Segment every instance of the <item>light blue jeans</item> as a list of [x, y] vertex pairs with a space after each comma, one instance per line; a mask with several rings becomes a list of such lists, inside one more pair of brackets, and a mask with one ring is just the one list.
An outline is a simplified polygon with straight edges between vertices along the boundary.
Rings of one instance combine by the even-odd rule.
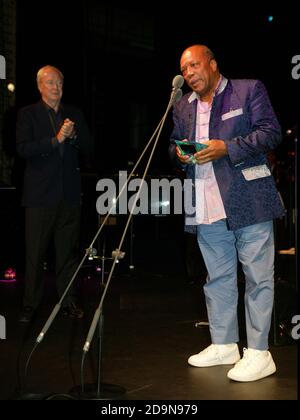
[[237, 275], [237, 264], [240, 260], [245, 277], [245, 306], [247, 341], [248, 348], [263, 350], [268, 349], [268, 337], [270, 329], [274, 296], [274, 246], [273, 221], [266, 222], [253, 225], [233, 231], [228, 230], [225, 219], [208, 225], [203, 224], [197, 226], [197, 240], [204, 259], [208, 274], [204, 290], [208, 315], [211, 338], [213, 344], [225, 344], [239, 342], [237, 306], [238, 300]]

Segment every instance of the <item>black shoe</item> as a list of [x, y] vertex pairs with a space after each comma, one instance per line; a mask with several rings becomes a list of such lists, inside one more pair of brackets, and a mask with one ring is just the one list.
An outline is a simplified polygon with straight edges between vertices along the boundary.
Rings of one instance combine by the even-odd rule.
[[84, 312], [82, 308], [78, 305], [73, 302], [68, 305], [63, 307], [61, 311], [63, 317], [68, 318], [75, 319], [79, 319], [83, 318]]
[[26, 306], [22, 308], [22, 311], [19, 318], [19, 322], [24, 323], [29, 323], [32, 319], [34, 315], [35, 311], [33, 307], [30, 306]]

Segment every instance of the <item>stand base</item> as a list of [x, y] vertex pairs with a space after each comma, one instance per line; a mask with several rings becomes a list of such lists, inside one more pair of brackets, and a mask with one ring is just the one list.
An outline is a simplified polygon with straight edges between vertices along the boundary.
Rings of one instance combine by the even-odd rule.
[[47, 395], [45, 394], [29, 393], [26, 393], [22, 394], [18, 394], [14, 395], [11, 399], [16, 400], [42, 400], [46, 399]]
[[126, 393], [126, 389], [118, 385], [109, 384], [105, 383], [100, 383], [100, 393], [98, 390], [97, 384], [84, 384], [84, 392], [82, 392], [81, 386], [76, 386], [70, 390], [70, 394], [79, 399], [90, 400], [112, 400], [123, 399]]
[[31, 392], [23, 393], [17, 392], [9, 399], [14, 400], [72, 400], [77, 399], [73, 396], [68, 394], [61, 394], [63, 393], [57, 394], [49, 394], [29, 393]]

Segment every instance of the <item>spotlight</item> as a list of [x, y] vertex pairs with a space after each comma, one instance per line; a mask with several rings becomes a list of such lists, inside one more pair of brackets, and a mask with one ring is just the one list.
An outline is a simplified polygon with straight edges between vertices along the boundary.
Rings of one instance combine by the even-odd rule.
[[16, 271], [13, 267], [9, 267], [5, 270], [4, 274], [4, 278], [2, 279], [0, 279], [0, 282], [8, 283], [17, 281], [16, 280]]
[[16, 92], [15, 91], [15, 84], [13, 83], [8, 83], [7, 86], [8, 91], [10, 91], [12, 93]]

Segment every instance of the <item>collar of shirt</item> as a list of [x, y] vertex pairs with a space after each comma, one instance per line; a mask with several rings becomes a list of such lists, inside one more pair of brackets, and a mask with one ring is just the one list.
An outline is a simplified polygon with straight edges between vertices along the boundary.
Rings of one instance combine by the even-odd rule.
[[[220, 76], [220, 77], [214, 93], [214, 96], [216, 96], [223, 92], [228, 82], [228, 79], [221, 75]], [[188, 101], [189, 103], [193, 102], [196, 99], [200, 99], [198, 94], [195, 92], [194, 92], [189, 96]]]
[[63, 109], [63, 105], [61, 104], [60, 104], [57, 112], [50, 106], [45, 102], [42, 99], [41, 101], [42, 103], [48, 112], [53, 112], [54, 114], [54, 115], [62, 113]]

